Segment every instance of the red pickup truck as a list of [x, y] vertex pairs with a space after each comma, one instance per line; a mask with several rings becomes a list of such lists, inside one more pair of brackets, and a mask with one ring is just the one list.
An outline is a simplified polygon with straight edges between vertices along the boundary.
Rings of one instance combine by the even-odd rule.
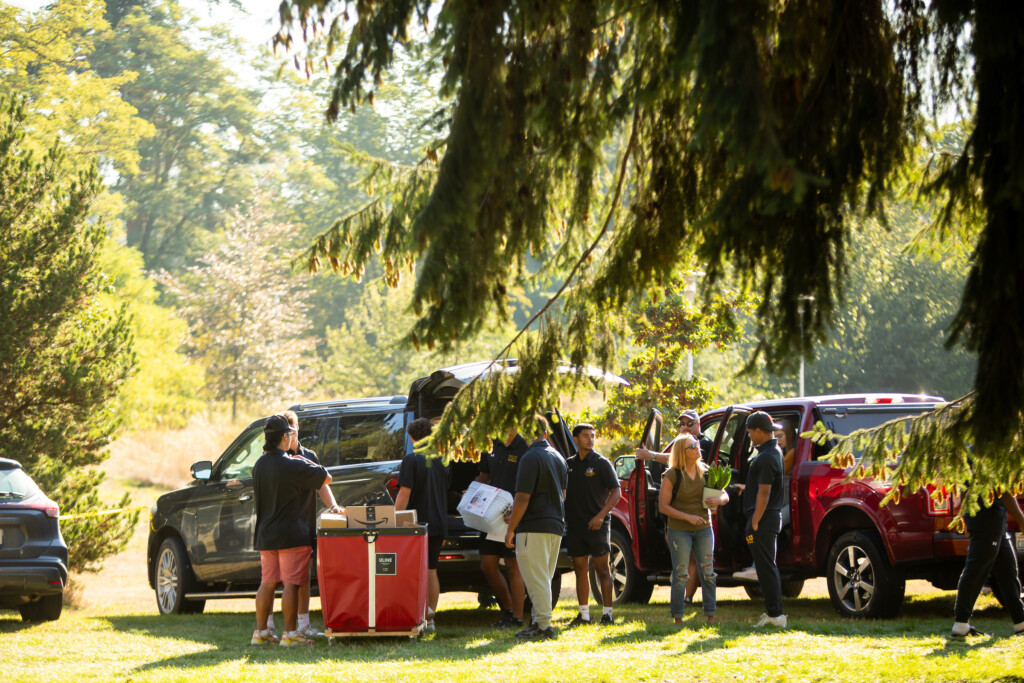
[[[778, 560], [786, 597], [799, 595], [805, 579], [825, 576], [833, 605], [840, 614], [851, 617], [893, 617], [901, 607], [907, 579], [926, 579], [942, 590], [955, 588], [966, 555], [967, 537], [947, 529], [956, 512], [953, 502], [936, 503], [925, 491], [905, 492], [899, 503], [879, 504], [891, 485], [865, 477], [846, 480], [849, 471], [832, 467], [823, 459], [830, 449], [796, 437], [792, 473], [787, 479], [791, 520], [779, 538]], [[900, 417], [928, 411], [943, 400], [937, 397], [901, 394], [857, 394], [773, 400], [717, 408], [701, 416], [701, 432], [714, 443], [706, 458], [733, 467], [733, 483], [744, 482], [751, 445], [744, 430], [747, 416], [756, 409], [769, 412], [776, 421], [787, 421], [799, 435], [821, 420], [834, 433], [846, 434]], [[671, 567], [664, 531], [664, 519], [657, 511], [662, 464], [623, 455], [614, 462], [622, 485], [622, 497], [613, 512], [611, 560], [617, 601], [647, 602], [654, 585], [670, 583]], [[732, 574], [753, 563], [743, 538], [744, 520], [740, 497], [736, 495], [715, 515], [715, 566], [720, 587], [743, 585], [752, 597], [759, 595], [757, 585], [733, 580]], [[661, 415], [653, 410], [645, 442], [655, 451], [660, 440]], [[1024, 549], [1024, 537], [1016, 535], [1018, 556]]]

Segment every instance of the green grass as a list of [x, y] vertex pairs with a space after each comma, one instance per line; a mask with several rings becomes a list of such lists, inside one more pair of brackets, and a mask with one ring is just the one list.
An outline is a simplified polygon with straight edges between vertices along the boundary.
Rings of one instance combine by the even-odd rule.
[[[444, 605], [437, 618], [438, 634], [421, 640], [389, 639], [348, 640], [298, 649], [247, 645], [254, 621], [252, 611], [219, 611], [224, 603], [209, 603], [209, 614], [168, 618], [150, 614], [105, 614], [102, 609], [70, 610], [54, 624], [23, 624], [13, 612], [0, 612], [0, 657], [5, 680], [130, 680], [134, 681], [305, 680], [387, 681], [392, 680], [457, 680], [461, 681], [532, 680], [600, 681], [651, 680], [840, 681], [913, 680], [921, 681], [1008, 680], [1024, 676], [1024, 639], [1010, 637], [1011, 622], [991, 598], [982, 598], [973, 622], [981, 630], [996, 635], [964, 641], [947, 640], [953, 606], [951, 592], [909, 596], [899, 620], [855, 622], [836, 617], [826, 596], [787, 601], [790, 627], [784, 631], [756, 632], [748, 626], [760, 612], [760, 604], [741, 598], [720, 600], [718, 626], [701, 628], [701, 614], [692, 614], [682, 629], [669, 624], [665, 602], [616, 609], [617, 624], [611, 627], [591, 626], [561, 633], [555, 642], [519, 643], [509, 633], [487, 627], [497, 613], [478, 609], [466, 602]], [[567, 623], [574, 616], [573, 601], [564, 597], [555, 615], [556, 623]]]

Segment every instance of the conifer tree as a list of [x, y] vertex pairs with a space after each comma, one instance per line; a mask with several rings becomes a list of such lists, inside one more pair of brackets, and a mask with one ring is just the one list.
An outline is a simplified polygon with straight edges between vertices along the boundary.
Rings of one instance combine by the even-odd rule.
[[[973, 211], [982, 217], [964, 295], [948, 339], [978, 353], [975, 393], [942, 420], [940, 459], [951, 467], [934, 475], [962, 478], [965, 447], [995, 464], [975, 485], [1005, 484], [1020, 474], [1019, 432], [1024, 404], [1024, 243], [1018, 236], [1024, 213], [1024, 134], [1024, 4], [939, 0], [829, 0], [800, 2], [692, 0], [473, 0], [445, 2], [436, 13], [432, 0], [285, 0], [276, 44], [291, 48], [294, 26], [310, 36], [322, 30], [339, 54], [326, 115], [332, 119], [370, 99], [417, 25], [424, 25], [440, 75], [440, 137], [406, 181], [316, 239], [308, 257], [311, 268], [326, 261], [342, 273], [359, 274], [379, 249], [392, 279], [416, 263], [414, 343], [449, 345], [474, 332], [490, 310], [503, 311], [509, 286], [523, 277], [527, 255], [566, 266], [568, 297], [537, 341], [535, 367], [551, 372], [555, 355], [607, 363], [613, 343], [605, 326], [581, 327], [603, 308], [632, 305], [639, 293], [665, 285], [681, 253], [694, 252], [710, 294], [733, 272], [760, 296], [757, 353], [776, 372], [822, 341], [840, 303], [853, 217], [885, 219], [883, 203], [922, 137], [924, 112], [952, 107], [971, 114], [971, 130], [962, 153], [939, 157], [927, 192], [949, 200], [938, 221], [948, 228]], [[509, 409], [527, 410], [552, 384], [523, 371], [501, 395]], [[452, 419], [491, 419], [453, 405]], [[435, 434], [460, 441], [445, 421]], [[924, 457], [911, 446], [903, 461]]]
[[[101, 186], [95, 168], [73, 173], [59, 143], [39, 155], [25, 148], [25, 103], [9, 97], [0, 97], [0, 307], [5, 319], [0, 342], [0, 456], [20, 461], [44, 492], [58, 503], [62, 514], [75, 514], [109, 506], [102, 505], [96, 490], [104, 474], [94, 467], [106, 458], [105, 448], [118, 426], [115, 409], [118, 389], [134, 373], [135, 359], [130, 323], [125, 310], [104, 305], [101, 296], [107, 281], [96, 265], [106, 232], [102, 223], [87, 221], [90, 204]], [[71, 570], [98, 571], [101, 560], [122, 550], [139, 515], [93, 517], [63, 522], [60, 527], [69, 547]], [[119, 505], [131, 502], [126, 494]]]

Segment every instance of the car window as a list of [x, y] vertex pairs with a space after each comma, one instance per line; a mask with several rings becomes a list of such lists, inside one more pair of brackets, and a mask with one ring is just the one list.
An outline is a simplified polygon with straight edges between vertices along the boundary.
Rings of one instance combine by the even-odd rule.
[[702, 421], [701, 425], [702, 427], [701, 434], [706, 437], [711, 441], [714, 442], [721, 424], [720, 418], [716, 417], [713, 422], [708, 422]]
[[12, 468], [10, 469], [0, 469], [0, 499], [19, 499], [24, 498], [36, 492], [37, 488], [29, 475], [19, 468]]
[[[839, 435], [848, 435], [859, 429], [869, 429], [898, 418], [921, 414], [936, 407], [931, 404], [905, 404], [890, 406], [826, 406], [821, 408], [818, 416], [829, 430]], [[813, 456], [817, 459], [822, 459], [827, 456], [835, 442], [827, 444], [815, 446]], [[858, 450], [853, 455], [859, 460], [861, 454]], [[906, 422], [907, 430], [911, 424]]]
[[[749, 413], [745, 411], [734, 410], [727, 421], [725, 425], [719, 450], [720, 458], [725, 457], [735, 469], [742, 469], [741, 464], [749, 457], [750, 445], [746, 438], [745, 427], [746, 419]], [[744, 452], [740, 453], [740, 449], [745, 446]]]
[[312, 451], [319, 457], [321, 456], [321, 446], [323, 439], [322, 429], [320, 429], [321, 423], [327, 420], [311, 417], [303, 417], [298, 420], [299, 442], [303, 447]]
[[636, 467], [636, 461], [635, 456], [629, 455], [631, 456], [621, 456], [616, 459], [614, 465], [617, 477], [620, 480], [627, 480], [632, 474]]
[[[331, 440], [325, 443], [325, 454], [329, 458], [323, 462], [329, 466], [336, 464], [342, 465], [402, 459], [404, 452], [404, 437], [405, 417], [403, 412], [368, 412], [342, 414], [337, 421], [337, 431]], [[337, 460], [331, 457], [335, 452]]]
[[262, 427], [257, 426], [244, 434], [221, 458], [216, 469], [221, 480], [236, 479], [244, 479], [252, 477], [252, 470], [257, 460], [263, 454], [263, 446], [265, 442]]

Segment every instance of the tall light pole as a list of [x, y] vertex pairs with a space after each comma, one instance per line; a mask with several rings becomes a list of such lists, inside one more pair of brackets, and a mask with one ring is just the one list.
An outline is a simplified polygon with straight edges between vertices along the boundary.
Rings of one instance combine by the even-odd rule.
[[809, 295], [803, 295], [798, 297], [799, 304], [798, 307], [798, 316], [800, 332], [800, 355], [799, 378], [799, 396], [805, 396], [804, 369], [803, 334], [803, 326], [805, 307], [805, 302], [814, 301], [814, 297]]
[[[697, 281], [700, 276], [704, 275], [703, 271], [696, 270], [687, 272], [685, 276], [685, 283], [683, 295], [688, 304], [692, 307], [696, 298], [697, 290]], [[687, 381], [691, 380], [693, 376], [693, 355], [692, 351], [687, 351], [687, 372], [686, 377]]]

